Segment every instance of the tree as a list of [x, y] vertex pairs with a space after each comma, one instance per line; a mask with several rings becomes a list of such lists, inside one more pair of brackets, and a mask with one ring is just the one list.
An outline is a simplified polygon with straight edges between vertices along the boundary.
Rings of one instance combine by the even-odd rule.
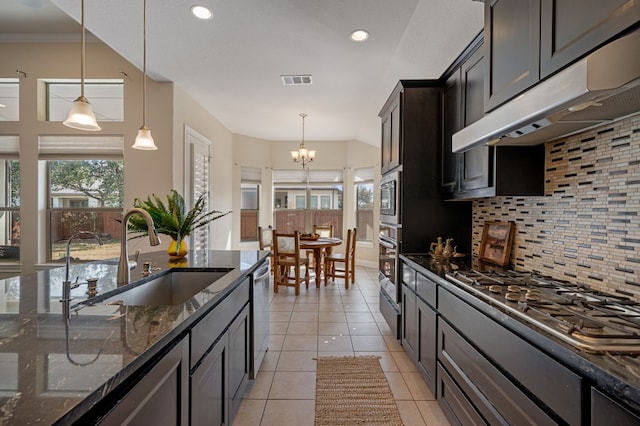
[[373, 209], [373, 184], [357, 184], [357, 205], [359, 210]]
[[49, 161], [50, 183], [52, 191], [72, 191], [80, 193], [98, 201], [100, 207], [120, 207], [123, 203], [123, 185], [124, 181], [122, 161], [110, 160], [77, 160], [73, 161]]

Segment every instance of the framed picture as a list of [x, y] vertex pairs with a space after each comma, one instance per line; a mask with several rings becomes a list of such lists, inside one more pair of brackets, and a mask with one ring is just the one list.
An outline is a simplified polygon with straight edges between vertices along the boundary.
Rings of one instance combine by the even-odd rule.
[[511, 222], [485, 222], [479, 251], [479, 259], [485, 261], [490, 262], [501, 266], [505, 266], [509, 263], [509, 259], [514, 232], [513, 231], [515, 223]]

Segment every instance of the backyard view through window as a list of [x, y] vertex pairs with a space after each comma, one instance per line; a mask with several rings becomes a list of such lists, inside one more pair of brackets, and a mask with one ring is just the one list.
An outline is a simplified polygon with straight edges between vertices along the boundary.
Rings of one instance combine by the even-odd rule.
[[103, 246], [99, 246], [93, 238], [80, 239], [74, 242], [71, 256], [76, 260], [95, 260], [115, 257], [119, 256], [121, 227], [120, 223], [123, 201], [123, 162], [119, 160], [52, 160], [47, 162], [49, 177], [49, 248], [48, 261], [62, 260], [66, 255], [66, 242], [73, 235], [81, 231], [93, 232], [103, 240]]
[[373, 212], [374, 194], [373, 171], [372, 167], [371, 168], [356, 169], [354, 174], [356, 197], [356, 217], [357, 241], [362, 241], [373, 242]]
[[20, 169], [18, 160], [4, 159], [0, 159], [0, 172], [2, 181], [0, 203], [0, 261], [16, 261], [19, 259], [20, 237], [20, 215], [19, 211], [20, 203]]
[[274, 227], [282, 232], [304, 231], [307, 220], [310, 226], [317, 225], [333, 225], [335, 237], [343, 238], [343, 223], [342, 219], [343, 199], [343, 176], [341, 170], [274, 170], [273, 180], [274, 184]]

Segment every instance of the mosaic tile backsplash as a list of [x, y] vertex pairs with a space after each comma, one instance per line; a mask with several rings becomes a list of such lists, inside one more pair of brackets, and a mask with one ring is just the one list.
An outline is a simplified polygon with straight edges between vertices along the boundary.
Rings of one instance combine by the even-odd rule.
[[629, 118], [546, 144], [545, 149], [545, 197], [498, 197], [473, 200], [473, 248], [477, 254], [485, 221], [513, 221], [517, 225], [510, 260], [511, 267], [517, 270], [538, 272], [556, 278], [585, 284], [604, 291], [621, 293], [640, 301], [640, 113]]

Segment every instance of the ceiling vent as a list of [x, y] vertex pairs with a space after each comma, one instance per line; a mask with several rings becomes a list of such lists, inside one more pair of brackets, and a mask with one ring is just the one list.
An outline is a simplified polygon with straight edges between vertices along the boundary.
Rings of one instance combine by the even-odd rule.
[[312, 84], [312, 75], [281, 75], [281, 78], [284, 85], [308, 85]]

